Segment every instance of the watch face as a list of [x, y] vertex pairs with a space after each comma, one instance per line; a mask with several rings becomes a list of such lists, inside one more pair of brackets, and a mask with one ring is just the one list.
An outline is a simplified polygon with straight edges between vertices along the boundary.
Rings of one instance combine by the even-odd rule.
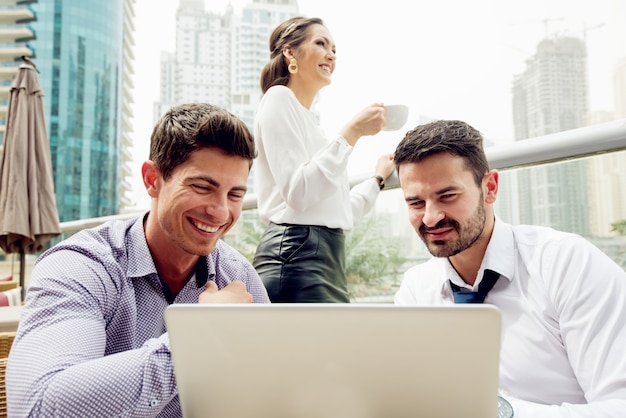
[[497, 418], [513, 418], [514, 414], [513, 409], [511, 405], [507, 400], [500, 396], [498, 396], [498, 414]]

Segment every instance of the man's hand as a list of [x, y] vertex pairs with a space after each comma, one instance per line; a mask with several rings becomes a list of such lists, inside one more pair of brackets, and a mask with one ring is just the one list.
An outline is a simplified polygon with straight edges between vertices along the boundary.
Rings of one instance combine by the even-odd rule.
[[227, 285], [226, 287], [219, 289], [214, 281], [208, 280], [205, 291], [199, 296], [198, 303], [252, 303], [253, 299], [252, 295], [248, 292], [244, 283], [240, 281], [235, 281]]

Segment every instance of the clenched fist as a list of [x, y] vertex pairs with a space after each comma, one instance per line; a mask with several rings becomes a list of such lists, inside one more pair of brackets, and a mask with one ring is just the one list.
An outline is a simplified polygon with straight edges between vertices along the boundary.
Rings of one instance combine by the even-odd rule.
[[214, 281], [208, 280], [205, 291], [199, 296], [198, 303], [252, 303], [253, 299], [252, 295], [248, 292], [244, 283], [240, 281], [234, 281], [220, 290]]

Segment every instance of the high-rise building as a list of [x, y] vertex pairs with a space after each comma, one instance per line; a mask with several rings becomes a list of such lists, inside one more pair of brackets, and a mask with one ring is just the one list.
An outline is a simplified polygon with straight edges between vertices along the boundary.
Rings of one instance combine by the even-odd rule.
[[[40, 72], [38, 78], [44, 92], [44, 106], [51, 151], [57, 206], [61, 222], [116, 214], [132, 203], [126, 194], [131, 192], [130, 175], [132, 158], [128, 150], [131, 145], [131, 117], [133, 60], [134, 0], [85, 1], [81, 0], [13, 0], [0, 5], [0, 19], [11, 17], [11, 30], [23, 32], [23, 36], [14, 35], [0, 56], [6, 67], [17, 67], [22, 62], [16, 62], [21, 55], [28, 55], [35, 61]], [[6, 87], [8, 75], [13, 70], [5, 69], [1, 78]]]
[[586, 47], [582, 39], [567, 37], [554, 38], [540, 41], [535, 55], [526, 61], [526, 70], [515, 78], [513, 86], [513, 103], [515, 140], [519, 140], [546, 135], [583, 126], [588, 110]]
[[[586, 47], [583, 40], [570, 37], [558, 37], [541, 41], [534, 56], [527, 60], [525, 72], [515, 77], [513, 85], [513, 112], [515, 141], [538, 137], [585, 126], [588, 109], [586, 58]], [[518, 188], [519, 219], [513, 219], [514, 222], [543, 225], [578, 233], [586, 236], [590, 234], [589, 208], [579, 202], [588, 202], [589, 185], [586, 159], [576, 161], [531, 168], [517, 174]]]
[[[626, 220], [626, 173], [624, 169], [626, 162], [626, 151], [622, 151], [594, 157], [590, 165], [590, 176], [593, 182], [590, 188], [591, 193], [590, 200], [593, 204], [591, 209], [592, 231], [592, 237], [608, 237], [615, 236], [617, 232], [612, 229], [614, 223]], [[613, 69], [613, 86], [614, 112], [594, 112], [589, 119], [590, 124], [608, 122], [614, 120], [626, 118], [626, 27], [622, 23], [626, 17], [626, 2], [619, 0], [614, 0], [613, 20], [619, 23], [615, 25], [616, 29], [617, 52], [616, 59]]]
[[0, 33], [0, 77], [0, 153], [2, 152], [4, 140], [4, 136], [10, 91], [10, 86], [17, 73], [21, 61], [17, 62], [21, 56], [32, 57], [33, 53], [32, 49], [28, 47], [28, 42], [33, 40], [37, 37], [34, 30], [30, 25], [35, 19], [35, 13], [27, 2], [15, 0], [9, 0], [0, 4], [0, 25], [3, 25]]
[[252, 128], [256, 107], [261, 96], [260, 83], [260, 72], [269, 59], [268, 41], [271, 31], [281, 22], [296, 15], [298, 11], [297, 0], [253, 0], [238, 13], [229, 5], [223, 13], [206, 12], [203, 0], [180, 0], [176, 18], [176, 46], [174, 52], [161, 52], [160, 100], [154, 107], [154, 118], [155, 122], [170, 107], [187, 102], [197, 101], [210, 103], [227, 109], [240, 117]]
[[233, 12], [231, 6], [223, 15], [205, 12], [204, 0], [180, 0], [179, 7], [176, 16], [176, 39], [174, 52], [162, 52], [161, 59], [160, 99], [155, 105], [154, 112], [155, 121], [168, 109], [175, 105], [190, 102], [207, 102], [227, 109], [230, 104], [232, 18]]
[[269, 37], [273, 29], [280, 23], [298, 14], [298, 7], [297, 0], [255, 0], [243, 9], [241, 17], [234, 27], [233, 53], [232, 67], [233, 71], [231, 80], [232, 92], [230, 108], [232, 112], [236, 114], [252, 127], [253, 120], [257, 105], [261, 97], [260, 80], [261, 71], [269, 59]]

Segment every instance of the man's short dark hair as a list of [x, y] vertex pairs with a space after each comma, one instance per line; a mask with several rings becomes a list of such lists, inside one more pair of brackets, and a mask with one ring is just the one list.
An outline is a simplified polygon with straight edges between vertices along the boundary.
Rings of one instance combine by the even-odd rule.
[[419, 125], [407, 133], [397, 146], [394, 156], [394, 162], [398, 168], [404, 163], [416, 163], [432, 155], [444, 152], [463, 158], [468, 169], [472, 171], [476, 183], [480, 186], [484, 175], [490, 170], [483, 147], [483, 139], [482, 134], [467, 123], [457, 120], [439, 120], [427, 124]]
[[184, 163], [189, 159], [192, 152], [201, 148], [214, 148], [219, 149], [229, 155], [238, 156], [249, 160], [251, 167], [253, 159], [257, 156], [253, 135], [243, 121], [229, 112], [219, 107], [204, 103], [190, 103], [174, 107], [164, 114], [155, 126], [152, 132], [149, 157], [157, 166], [165, 181], [170, 177], [175, 168]]

